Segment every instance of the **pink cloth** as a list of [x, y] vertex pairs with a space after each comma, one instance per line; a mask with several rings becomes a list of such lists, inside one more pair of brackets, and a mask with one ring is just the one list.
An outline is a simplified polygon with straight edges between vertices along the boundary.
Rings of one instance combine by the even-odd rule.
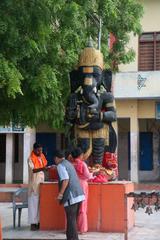
[[96, 177], [90, 180], [89, 181], [89, 182], [100, 183], [107, 183], [108, 181], [108, 177], [107, 176], [102, 174], [98, 174]]
[[88, 230], [88, 221], [87, 217], [88, 199], [88, 180], [92, 178], [93, 177], [92, 173], [90, 173], [87, 166], [85, 162], [78, 158], [76, 158], [74, 164], [74, 166], [75, 168], [80, 181], [80, 183], [85, 195], [85, 200], [81, 203], [79, 211], [78, 220], [77, 218], [77, 223], [78, 231], [82, 233], [87, 232]]

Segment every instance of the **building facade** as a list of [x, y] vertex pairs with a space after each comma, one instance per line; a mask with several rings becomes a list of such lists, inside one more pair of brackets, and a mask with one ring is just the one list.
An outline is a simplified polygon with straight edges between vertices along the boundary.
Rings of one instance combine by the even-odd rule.
[[33, 145], [36, 141], [42, 144], [43, 148], [43, 152], [44, 152], [50, 165], [53, 164], [53, 158], [55, 149], [59, 147], [63, 147], [63, 140], [62, 142], [63, 135], [51, 129], [46, 125], [42, 124], [35, 129], [27, 128], [23, 130], [4, 127], [4, 128], [0, 127], [0, 183], [4, 183], [8, 184], [13, 183], [28, 183], [28, 158], [33, 148]]
[[29, 156], [31, 150], [36, 137], [35, 130], [28, 128], [27, 128], [23, 130], [12, 129], [11, 127], [7, 128], [8, 127], [2, 128], [1, 126], [0, 131], [0, 183], [20, 183], [24, 182], [24, 183], [28, 182], [28, 169], [27, 160]]
[[132, 47], [136, 53], [135, 61], [130, 64], [119, 66], [120, 72], [115, 75], [113, 84], [114, 94], [116, 101], [118, 120], [118, 149], [119, 169], [120, 179], [132, 180], [134, 182], [144, 182], [159, 181], [160, 177], [160, 17], [159, 13], [160, 7], [160, 1], [156, 0], [142, 0], [141, 2], [144, 8], [144, 15], [141, 21], [143, 33], [140, 37], [131, 36], [130, 42], [128, 47]]

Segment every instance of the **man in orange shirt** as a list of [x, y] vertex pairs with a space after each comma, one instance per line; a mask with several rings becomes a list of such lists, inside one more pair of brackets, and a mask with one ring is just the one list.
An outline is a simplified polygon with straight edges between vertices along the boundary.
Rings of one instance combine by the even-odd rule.
[[28, 197], [28, 218], [29, 222], [31, 225], [31, 230], [34, 231], [39, 229], [39, 189], [40, 183], [44, 182], [44, 170], [45, 170], [47, 165], [47, 161], [43, 153], [42, 152], [42, 147], [40, 144], [36, 143], [33, 146], [33, 150], [28, 160], [29, 172], [29, 178]]

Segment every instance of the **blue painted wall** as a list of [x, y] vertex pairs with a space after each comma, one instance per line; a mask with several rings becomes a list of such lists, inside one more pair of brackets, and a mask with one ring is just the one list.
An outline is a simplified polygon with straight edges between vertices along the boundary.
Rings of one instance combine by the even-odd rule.
[[[151, 132], [140, 132], [139, 139], [139, 170], [146, 171], [152, 171], [153, 169], [153, 133]], [[130, 133], [128, 133], [128, 168], [130, 171]]]

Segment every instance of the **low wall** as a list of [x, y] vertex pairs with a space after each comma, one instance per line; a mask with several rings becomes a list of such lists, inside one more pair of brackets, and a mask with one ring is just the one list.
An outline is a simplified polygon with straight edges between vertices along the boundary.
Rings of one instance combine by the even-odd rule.
[[13, 193], [19, 188], [26, 187], [28, 187], [28, 184], [0, 184], [0, 202], [12, 202]]
[[[126, 198], [126, 193], [132, 192], [134, 191], [134, 187], [133, 183], [129, 182], [122, 182], [118, 181], [113, 183], [101, 184], [90, 183], [89, 186], [88, 212], [88, 223], [89, 231], [114, 232], [121, 233], [125, 233], [134, 226], [135, 220], [134, 211], [130, 209], [133, 203], [133, 198]], [[58, 191], [58, 187], [57, 183], [46, 182], [41, 184], [40, 189], [40, 230], [64, 230], [65, 226], [65, 218], [63, 206], [59, 205], [57, 199]]]

